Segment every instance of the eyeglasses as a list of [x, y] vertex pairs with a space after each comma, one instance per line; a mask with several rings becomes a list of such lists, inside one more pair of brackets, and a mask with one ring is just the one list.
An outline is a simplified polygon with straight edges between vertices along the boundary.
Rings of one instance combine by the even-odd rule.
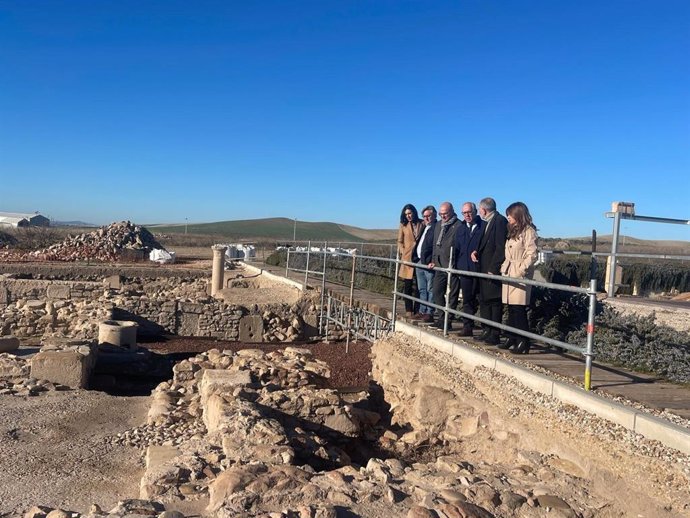
[[439, 215], [442, 217], [449, 216], [449, 213], [447, 212], [439, 212]]
[[423, 218], [428, 219], [429, 219], [433, 216], [430, 214], [423, 214]]
[[469, 215], [473, 214], [473, 211], [462, 211], [462, 214], [465, 215]]

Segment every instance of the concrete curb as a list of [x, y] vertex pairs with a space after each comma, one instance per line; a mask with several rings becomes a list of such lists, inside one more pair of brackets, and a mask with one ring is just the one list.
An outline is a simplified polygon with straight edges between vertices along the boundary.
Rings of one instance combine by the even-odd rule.
[[298, 289], [301, 291], [304, 289], [302, 284], [287, 278], [280, 276], [276, 275], [265, 270], [249, 264], [247, 263], [242, 263], [245, 270], [254, 274], [263, 276], [268, 279], [282, 283]]
[[690, 454], [690, 431], [671, 422], [626, 406], [586, 391], [582, 388], [552, 379], [547, 376], [462, 344], [428, 332], [404, 322], [397, 321], [395, 325], [396, 330], [440, 351], [455, 357], [462, 362], [462, 369], [470, 372], [480, 365], [494, 369], [498, 372], [514, 377], [526, 386], [535, 391], [555, 398], [565, 403], [573, 405], [592, 414], [620, 425], [649, 439], [657, 440], [663, 444], [686, 454]]

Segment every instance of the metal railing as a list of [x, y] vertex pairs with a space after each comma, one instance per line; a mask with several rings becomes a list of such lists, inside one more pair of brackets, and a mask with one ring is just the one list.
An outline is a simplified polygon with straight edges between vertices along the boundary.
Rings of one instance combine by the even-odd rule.
[[[596, 279], [590, 279], [590, 288], [584, 288], [493, 274], [486, 274], [450, 268], [435, 267], [431, 270], [428, 266], [397, 259], [395, 284], [393, 295], [393, 321], [396, 321], [397, 301], [398, 297], [414, 301], [443, 312], [444, 316], [443, 332], [444, 336], [448, 336], [448, 327], [450, 315], [466, 318], [479, 323], [557, 347], [581, 354], [585, 357], [585, 373], [584, 382], [585, 390], [591, 390], [591, 372], [593, 357], [596, 303]], [[549, 289], [587, 295], [589, 299], [587, 327], [586, 332], [587, 338], [585, 346], [579, 346], [520, 329], [450, 308], [449, 298], [451, 279], [453, 275], [478, 278], [498, 281], [502, 283], [516, 283], [541, 287]], [[397, 291], [399, 265], [405, 265], [434, 271], [436, 276], [439, 272], [444, 273], [448, 276], [446, 284], [445, 306], [441, 306]], [[450, 262], [453, 262], [453, 250], [451, 247]]]
[[[289, 250], [286, 265], [286, 277], [289, 271], [305, 272], [304, 286], [307, 286], [309, 273], [320, 275], [322, 284], [322, 299], [319, 329], [322, 333], [324, 323], [334, 318], [329, 309], [327, 315], [324, 314], [323, 296], [326, 290], [326, 266], [328, 256], [344, 256], [352, 258], [352, 272], [350, 286], [350, 300], [348, 312], [342, 312], [342, 320], [338, 321], [350, 331], [355, 312], [353, 304], [354, 281], [356, 269], [356, 260], [361, 259], [370, 259], [393, 264], [395, 268], [392, 308], [392, 323], [389, 330], [394, 331], [397, 317], [397, 304], [399, 298], [407, 299], [443, 312], [443, 335], [447, 336], [451, 315], [463, 318], [518, 335], [549, 345], [561, 348], [585, 356], [584, 390], [591, 390], [591, 374], [594, 349], [595, 316], [597, 296], [596, 279], [591, 279], [589, 288], [584, 288], [527, 279], [438, 267], [431, 268], [426, 265], [401, 260], [382, 257], [353, 255], [327, 251], [325, 245], [322, 252], [318, 254], [323, 256], [322, 272], [309, 270], [309, 258], [318, 252]], [[449, 297], [451, 281], [453, 275], [535, 286], [555, 290], [584, 295], [588, 297], [588, 310], [585, 345], [576, 345], [520, 329], [451, 308]], [[436, 275], [443, 274], [447, 275], [445, 305], [441, 306], [398, 291], [398, 274], [401, 265], [430, 270]], [[291, 254], [307, 254], [307, 264], [305, 269], [289, 268], [289, 258]], [[453, 250], [451, 249], [450, 264], [453, 260]], [[347, 322], [342, 321], [347, 317]], [[352, 333], [357, 336], [357, 332]]]

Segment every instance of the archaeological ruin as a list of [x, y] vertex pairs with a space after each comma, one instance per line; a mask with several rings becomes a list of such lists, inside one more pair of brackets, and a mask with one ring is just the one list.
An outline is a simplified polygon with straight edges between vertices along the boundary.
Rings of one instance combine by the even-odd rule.
[[[321, 297], [318, 289], [309, 289], [245, 263], [226, 264], [224, 247], [215, 247], [204, 269], [121, 261], [120, 249], [140, 256], [153, 246], [151, 236], [124, 222], [34, 254], [34, 261], [8, 254], [0, 264], [0, 403], [6, 416], [0, 446], [5, 479], [0, 485], [0, 517], [52, 518], [149, 516], [180, 518], [186, 516], [300, 518], [371, 517], [384, 518], [690, 516], [690, 454], [648, 436], [520, 380], [517, 371], [471, 362], [472, 347], [401, 329], [371, 344], [361, 344], [356, 366], [344, 359], [345, 329], [332, 323], [320, 331]], [[89, 426], [100, 419], [106, 423], [118, 415], [127, 426], [88, 442]], [[38, 454], [59, 443], [67, 445], [58, 469], [36, 462]], [[352, 384], [339, 381], [340, 370], [364, 370], [365, 381]], [[50, 419], [28, 426], [18, 416], [44, 414]], [[339, 360], [329, 363], [317, 356], [322, 351], [337, 351]], [[174, 350], [178, 338], [199, 348]], [[464, 358], [452, 353], [458, 346], [471, 351]], [[73, 261], [96, 254], [102, 262]]]

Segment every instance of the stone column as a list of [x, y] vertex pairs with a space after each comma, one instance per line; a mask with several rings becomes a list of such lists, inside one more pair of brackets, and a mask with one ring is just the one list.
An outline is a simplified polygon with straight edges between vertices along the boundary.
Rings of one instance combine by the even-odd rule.
[[217, 292], [224, 287], [224, 274], [225, 254], [228, 247], [221, 245], [212, 245], [213, 255], [212, 276], [211, 283], [211, 296], [215, 296]]

